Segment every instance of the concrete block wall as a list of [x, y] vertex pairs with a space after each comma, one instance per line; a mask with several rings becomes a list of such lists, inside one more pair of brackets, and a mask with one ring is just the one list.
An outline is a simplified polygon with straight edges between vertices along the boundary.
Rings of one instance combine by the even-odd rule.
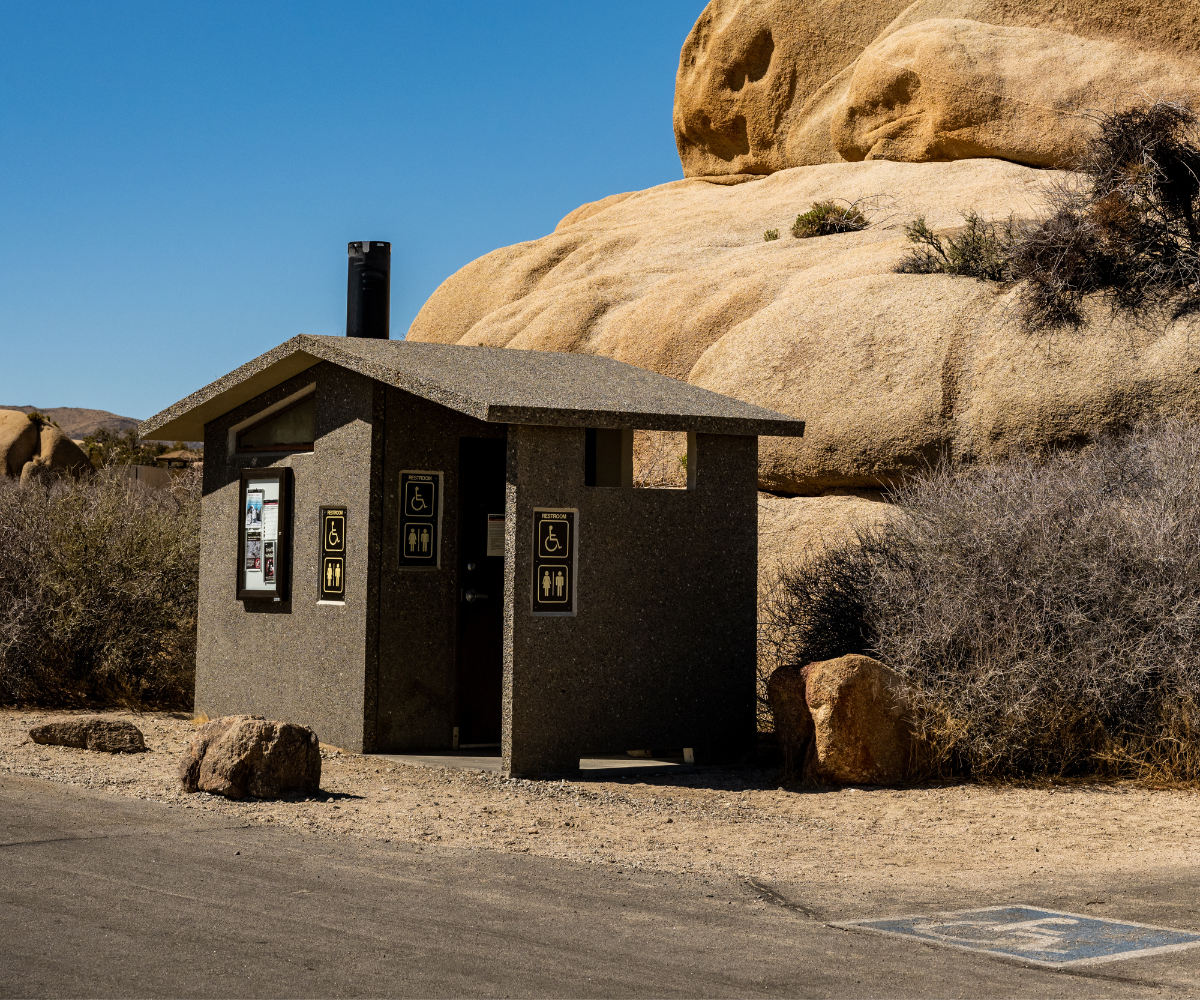
[[[757, 438], [697, 434], [692, 463], [694, 489], [674, 490], [587, 487], [584, 483], [584, 429], [522, 426], [510, 428], [506, 557], [506, 629], [503, 758], [509, 774], [570, 772], [583, 755], [636, 749], [693, 747], [697, 762], [740, 760], [752, 750], [755, 734]], [[534, 507], [578, 508], [577, 614], [573, 617], [534, 617], [530, 612]]]

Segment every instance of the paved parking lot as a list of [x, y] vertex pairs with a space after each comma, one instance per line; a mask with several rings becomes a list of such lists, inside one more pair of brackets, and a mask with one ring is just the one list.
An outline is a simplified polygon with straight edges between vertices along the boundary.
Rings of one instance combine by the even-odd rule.
[[[1200, 951], [1169, 952], [1080, 970], [1054, 970], [902, 938], [831, 927], [833, 921], [1005, 903], [1012, 894], [1031, 904], [1083, 912], [1088, 899], [1043, 900], [1034, 881], [980, 885], [973, 899], [932, 884], [901, 899], [873, 893], [868, 905], [854, 887], [815, 906], [800, 893], [740, 879], [645, 872], [534, 856], [302, 834], [29, 778], [0, 775], [0, 855], [2, 859], [0, 993], [5, 996], [1024, 996], [1131, 996], [1200, 993]], [[1195, 869], [1147, 876], [1108, 876], [1078, 894], [1105, 900], [1105, 915], [1188, 930], [1200, 929]]]

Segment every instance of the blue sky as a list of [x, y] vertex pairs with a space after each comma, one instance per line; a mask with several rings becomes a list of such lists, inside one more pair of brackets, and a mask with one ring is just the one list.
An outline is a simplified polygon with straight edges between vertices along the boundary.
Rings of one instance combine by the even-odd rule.
[[424, 2], [61, 3], [0, 1], [0, 404], [94, 407], [142, 419], [298, 332], [344, 333], [346, 242], [368, 237], [393, 243], [392, 332], [398, 339], [439, 281], [489, 249], [544, 235], [576, 205], [619, 191], [649, 187], [681, 176], [670, 121], [678, 52], [705, 0], [610, 0], [602, 4], [533, 2], [431, 4]]

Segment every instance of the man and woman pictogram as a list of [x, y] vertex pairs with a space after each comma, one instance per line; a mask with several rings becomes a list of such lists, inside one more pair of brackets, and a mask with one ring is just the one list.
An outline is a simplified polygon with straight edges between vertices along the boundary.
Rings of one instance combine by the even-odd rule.
[[411, 557], [429, 557], [431, 547], [431, 536], [430, 525], [410, 524], [406, 526], [407, 530], [405, 538], [407, 555]]
[[567, 566], [550, 566], [542, 565], [540, 569], [540, 586], [542, 603], [564, 602], [568, 599], [569, 593]]

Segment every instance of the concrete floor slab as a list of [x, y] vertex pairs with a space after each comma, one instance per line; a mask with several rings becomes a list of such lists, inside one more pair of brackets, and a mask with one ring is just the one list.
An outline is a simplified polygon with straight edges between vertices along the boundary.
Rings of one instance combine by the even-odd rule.
[[[685, 763], [682, 757], [633, 758], [625, 754], [611, 754], [581, 759], [579, 778], [609, 779], [628, 774], [648, 775], [686, 772], [694, 770], [694, 766]], [[498, 773], [501, 768], [500, 751], [491, 752], [474, 749], [456, 751], [422, 754], [373, 754], [369, 756], [391, 762], [417, 766], [453, 768]]]

